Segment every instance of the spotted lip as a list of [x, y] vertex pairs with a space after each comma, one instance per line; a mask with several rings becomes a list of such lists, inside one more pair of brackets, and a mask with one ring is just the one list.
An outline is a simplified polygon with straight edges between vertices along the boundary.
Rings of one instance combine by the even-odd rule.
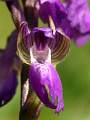
[[[30, 83], [32, 86], [32, 87], [43, 104], [50, 108], [55, 109], [56, 109], [56, 112], [60, 112], [59, 111], [64, 109], [64, 105], [62, 91], [63, 93], [62, 89], [62, 86], [61, 81], [56, 70], [55, 69], [52, 64], [46, 63], [41, 64], [41, 63], [36, 62], [32, 64], [31, 63], [29, 74], [29, 79]], [[56, 100], [57, 98], [57, 102], [55, 102]]]

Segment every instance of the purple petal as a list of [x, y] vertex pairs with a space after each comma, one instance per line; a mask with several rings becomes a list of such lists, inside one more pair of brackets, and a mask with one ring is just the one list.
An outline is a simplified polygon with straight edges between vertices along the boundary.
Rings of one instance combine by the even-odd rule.
[[67, 8], [68, 14], [68, 20], [72, 21], [71, 22], [71, 26], [74, 27], [79, 27], [80, 31], [83, 33], [90, 31], [90, 11], [89, 7], [88, 2], [87, 0], [78, 0], [80, 1], [75, 0], [71, 0], [71, 3], [69, 4], [66, 2], [68, 4]]
[[9, 40], [5, 50], [3, 51], [1, 51], [0, 60], [0, 106], [2, 106], [6, 104], [11, 100], [14, 95], [15, 94], [18, 82], [17, 79], [17, 72], [14, 68], [14, 62], [16, 55], [17, 38], [18, 33], [19, 32], [15, 31], [13, 32], [12, 32], [8, 39]]
[[5, 65], [2, 69], [1, 64], [0, 66], [0, 106], [2, 106], [6, 104], [12, 99], [15, 94], [18, 82], [17, 79], [16, 75], [17, 76], [16, 72], [10, 68], [6, 69]]
[[[53, 109], [56, 109], [56, 112], [58, 112], [62, 109], [63, 111], [64, 107], [62, 92], [62, 86], [61, 81], [57, 72], [53, 66], [54, 65], [46, 63], [42, 64], [38, 63], [34, 63], [32, 64], [31, 64], [29, 73], [30, 83], [38, 96], [43, 103], [47, 106]], [[57, 99], [57, 103], [56, 101]]]
[[79, 36], [76, 40], [76, 43], [78, 47], [80, 47], [86, 44], [90, 38], [90, 34], [87, 34], [83, 36]]
[[51, 39], [53, 39], [53, 35], [51, 29], [47, 28], [34, 28], [31, 34], [33, 41], [34, 43], [35, 41], [35, 44], [38, 50], [43, 50], [46, 46], [48, 44], [48, 40]]
[[58, 0], [43, 0], [45, 1], [41, 0], [40, 1], [40, 5], [39, 14], [41, 18], [43, 21], [43, 22], [47, 23], [45, 22], [49, 23], [49, 16], [51, 16], [56, 26], [58, 25], [58, 19], [60, 22], [62, 18], [66, 16], [66, 11], [62, 3]]
[[66, 0], [65, 2], [65, 6], [67, 10], [67, 17], [62, 20], [60, 24], [60, 25], [67, 36], [68, 36], [75, 41], [78, 46], [82, 46], [82, 45], [86, 44], [89, 39], [90, 35], [90, 9], [88, 3], [88, 1], [86, 0], [78, 0], [80, 1], [74, 0]]
[[2, 106], [6, 104], [12, 99], [15, 94], [18, 82], [17, 79], [17, 73], [14, 69], [13, 71], [13, 66], [9, 65], [8, 66], [6, 62], [6, 65], [5, 63], [3, 64], [1, 57], [0, 60], [0, 106]]

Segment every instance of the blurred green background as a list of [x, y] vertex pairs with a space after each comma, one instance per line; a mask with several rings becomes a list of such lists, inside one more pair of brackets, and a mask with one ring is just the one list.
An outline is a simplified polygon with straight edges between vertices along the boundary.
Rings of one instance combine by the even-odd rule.
[[[68, 56], [65, 60], [65, 61], [60, 64], [59, 64], [57, 68], [60, 74], [60, 76], [62, 80], [64, 97], [65, 108], [64, 112], [62, 112], [58, 115], [54, 114], [54, 111], [49, 109], [45, 107], [43, 108], [40, 116], [40, 120], [90, 120], [90, 42], [88, 42], [88, 44], [81, 48], [77, 48], [75, 44], [72, 43], [70, 52]], [[8, 10], [3, 2], [0, 2], [0, 48], [3, 48], [5, 45], [7, 37], [14, 28], [14, 25], [10, 16], [10, 14], [8, 11]], [[19, 104], [20, 94], [20, 87], [18, 87], [16, 94], [11, 102], [0, 109], [0, 120], [18, 120], [19, 112], [19, 108], [20, 108]]]

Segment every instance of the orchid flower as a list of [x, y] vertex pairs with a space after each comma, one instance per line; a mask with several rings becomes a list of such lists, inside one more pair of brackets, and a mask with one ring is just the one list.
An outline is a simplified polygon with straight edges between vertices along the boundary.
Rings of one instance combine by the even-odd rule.
[[22, 35], [19, 35], [18, 44], [18, 53], [23, 62], [30, 65], [29, 76], [29, 82], [32, 87], [43, 104], [53, 109], [56, 109], [57, 114], [59, 111], [64, 109], [63, 92], [61, 81], [61, 80], [56, 70], [55, 69], [54, 64], [59, 63], [67, 54], [69, 50], [70, 45], [70, 41], [68, 37], [62, 32], [57, 29], [58, 30], [54, 32], [49, 28], [41, 28], [35, 27], [30, 33], [30, 37], [28, 41], [27, 47], [25, 47], [24, 40]]
[[[64, 109], [63, 92], [62, 87], [61, 80], [54, 66], [55, 65], [61, 61], [67, 54], [69, 50], [70, 45], [70, 41], [69, 37], [65, 35], [63, 31], [62, 31], [58, 22], [61, 22], [64, 17], [66, 17], [66, 11], [62, 3], [61, 5], [59, 0], [43, 0], [37, 1], [40, 5], [41, 11], [39, 11], [39, 13], [42, 19], [49, 23], [49, 28], [33, 28], [31, 31], [28, 27], [28, 26], [27, 22], [26, 22], [21, 8], [19, 4], [18, 0], [13, 0], [15, 1], [8, 1], [6, 2], [9, 9], [12, 15], [14, 22], [16, 26], [20, 32], [19, 38], [17, 44], [18, 49], [18, 53], [22, 61], [30, 65], [29, 76], [29, 82], [33, 89], [34, 90], [41, 101], [42, 103], [49, 107], [53, 109], [56, 109], [57, 114], [59, 111]], [[45, 12], [43, 17], [43, 7], [45, 11], [46, 6], [48, 8], [46, 12]], [[43, 6], [44, 4], [45, 1], [45, 6]]]
[[65, 0], [65, 1], [63, 4], [61, 1], [57, 0], [38, 0], [39, 2], [39, 15], [41, 19], [42, 19], [44, 23], [48, 23], [49, 26], [50, 24], [50, 17], [53, 21], [56, 29], [57, 28], [61, 28], [66, 35], [75, 41], [78, 46], [81, 46], [85, 44], [89, 40], [90, 36], [90, 10], [89, 5], [87, 0], [78, 0], [80, 1], [74, 0]]

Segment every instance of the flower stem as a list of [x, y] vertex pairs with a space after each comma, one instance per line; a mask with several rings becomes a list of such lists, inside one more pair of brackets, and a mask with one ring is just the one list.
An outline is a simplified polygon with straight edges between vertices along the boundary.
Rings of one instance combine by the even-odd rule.
[[[37, 97], [35, 93], [33, 91], [31, 87], [29, 89], [27, 88], [29, 87], [24, 87], [26, 82], [28, 79], [27, 80], [28, 74], [27, 75], [29, 67], [27, 65], [23, 64], [22, 68], [21, 77], [21, 108], [20, 113], [19, 120], [38, 120], [39, 114], [40, 114], [40, 110], [42, 105], [40, 101]], [[27, 95], [26, 94], [27, 89], [29, 90]]]

